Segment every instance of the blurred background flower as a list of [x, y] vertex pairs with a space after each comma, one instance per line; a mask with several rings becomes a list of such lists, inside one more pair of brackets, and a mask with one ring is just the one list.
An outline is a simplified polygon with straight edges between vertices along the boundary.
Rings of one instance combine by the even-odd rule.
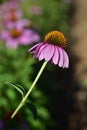
[[38, 42], [40, 39], [40, 37], [33, 29], [25, 28], [26, 25], [29, 24], [29, 21], [25, 20], [19, 20], [18, 22], [18, 20], [14, 23], [10, 23], [10, 22], [5, 25], [7, 28], [6, 30], [2, 31], [1, 38], [2, 36], [2, 39], [6, 41], [6, 46], [9, 47], [14, 48], [18, 48], [16, 47], [20, 44], [21, 45], [26, 45], [31, 44], [35, 42]]
[[16, 2], [18, 1], [11, 1], [7, 3], [6, 2], [4, 6], [6, 6], [5, 11], [3, 14], [2, 19], [3, 30], [1, 34], [1, 39], [4, 40], [5, 40], [7, 48], [8, 47], [13, 48], [17, 48], [19, 44], [22, 45], [26, 45], [31, 44], [35, 42], [37, 42], [41, 39], [40, 38], [39, 34], [35, 31], [34, 30], [30, 25], [31, 25], [30, 21], [27, 19], [22, 18], [22, 10], [17, 8], [19, 7], [18, 4], [20, 4]]
[[14, 130], [20, 130], [18, 129], [25, 130], [30, 130], [29, 128], [29, 124], [28, 126], [27, 122], [23, 121], [23, 118], [22, 120], [21, 115], [20, 117], [18, 113], [14, 118], [15, 119], [11, 119], [11, 117], [10, 119], [12, 112], [7, 112], [4, 117], [3, 120], [0, 121], [0, 130], [7, 130], [5, 129]]
[[43, 12], [43, 8], [39, 5], [37, 5], [33, 6], [35, 5], [31, 6], [29, 10], [31, 13], [32, 14], [37, 15], [41, 15]]

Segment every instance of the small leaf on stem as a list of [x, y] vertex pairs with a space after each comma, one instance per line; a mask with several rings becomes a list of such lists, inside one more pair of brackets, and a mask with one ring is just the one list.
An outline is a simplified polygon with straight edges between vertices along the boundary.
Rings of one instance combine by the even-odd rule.
[[22, 96], [23, 98], [24, 96], [25, 90], [21, 85], [15, 84], [9, 82], [5, 82], [5, 84], [9, 85], [15, 88]]

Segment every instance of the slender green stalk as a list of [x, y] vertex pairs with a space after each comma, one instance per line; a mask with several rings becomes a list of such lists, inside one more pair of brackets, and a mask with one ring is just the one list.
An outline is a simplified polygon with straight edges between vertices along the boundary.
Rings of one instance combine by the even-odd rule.
[[29, 95], [32, 91], [36, 84], [42, 73], [47, 63], [46, 61], [45, 61], [42, 66], [37, 75], [33, 83], [28, 91], [18, 106], [11, 116], [12, 119], [16, 114], [17, 114], [20, 109], [24, 104]]

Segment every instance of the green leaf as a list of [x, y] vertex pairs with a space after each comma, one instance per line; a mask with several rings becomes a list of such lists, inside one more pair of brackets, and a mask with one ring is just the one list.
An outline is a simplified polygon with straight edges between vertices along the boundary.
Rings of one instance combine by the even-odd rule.
[[25, 90], [21, 85], [15, 84], [9, 82], [5, 82], [5, 84], [9, 85], [15, 88], [22, 96], [23, 98], [24, 96]]
[[37, 118], [37, 110], [35, 106], [31, 103], [26, 103], [26, 105], [28, 108], [33, 114], [35, 121]]
[[18, 84], [13, 84], [22, 90], [24, 94], [26, 92], [24, 88], [23, 86], [22, 88], [22, 86]]

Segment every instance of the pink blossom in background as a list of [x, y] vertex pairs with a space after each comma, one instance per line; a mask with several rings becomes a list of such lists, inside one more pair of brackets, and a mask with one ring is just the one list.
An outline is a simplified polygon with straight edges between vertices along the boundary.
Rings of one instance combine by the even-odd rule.
[[0, 15], [2, 15], [8, 11], [10, 9], [17, 9], [19, 5], [19, 1], [15, 0], [11, 0], [9, 1], [4, 3], [0, 5]]
[[25, 25], [28, 25], [29, 24], [30, 26], [31, 22], [27, 19], [19, 19], [15, 21], [8, 20], [4, 20], [3, 22], [4, 28], [13, 29], [14, 28], [18, 28], [23, 29]]
[[3, 13], [2, 18], [2, 22], [3, 26], [7, 28], [8, 26], [10, 29], [10, 25], [11, 27], [14, 23], [15, 22], [20, 19], [21, 19], [23, 14], [21, 10], [20, 8], [19, 10], [18, 6], [17, 8], [18, 4], [16, 0], [14, 1], [14, 0], [7, 3], [4, 4], [5, 7], [6, 5], [6, 11]]
[[20, 4], [21, 0], [10, 0], [6, 2], [6, 7], [7, 11], [9, 9], [18, 9]]
[[14, 11], [16, 10], [9, 10], [8, 12], [4, 14], [2, 22], [2, 25], [7, 28], [10, 28], [16, 24], [14, 23], [22, 17], [22, 11], [20, 10]]
[[19, 0], [18, 1], [16, 0], [8, 0], [8, 2], [4, 2], [6, 3], [1, 4], [0, 9], [0, 21], [2, 25], [1, 24], [1, 28], [9, 28], [13, 26], [13, 22], [14, 22], [18, 20], [22, 17], [22, 11], [18, 8], [19, 6]]
[[[39, 41], [40, 40], [40, 36], [37, 34], [38, 33], [31, 29], [25, 29], [23, 34], [20, 38], [20, 44], [23, 45], [31, 44]], [[23, 35], [24, 35], [24, 36], [23, 37]]]
[[11, 25], [13, 24], [9, 25], [11, 27], [8, 29], [3, 30], [2, 34], [1, 35], [2, 39], [5, 40], [7, 48], [8, 47], [13, 48], [17, 48], [19, 44], [20, 45], [28, 45], [33, 43], [34, 42], [38, 42], [40, 39], [40, 35], [39, 37], [38, 33], [31, 29], [25, 29], [24, 26], [29, 22], [26, 20], [18, 20], [20, 21], [16, 21], [15, 24]]
[[3, 19], [6, 20], [15, 21], [20, 18], [22, 17], [22, 12], [23, 11], [14, 9], [10, 9], [4, 14]]
[[33, 14], [38, 15], [42, 14], [43, 12], [43, 10], [41, 6], [37, 5], [33, 6], [31, 6], [29, 11]]
[[49, 33], [48, 33], [45, 38], [45, 41], [37, 44], [30, 49], [29, 50], [30, 53], [34, 53], [34, 57], [39, 59], [40, 62], [41, 60], [46, 59], [44, 60], [51, 63], [55, 63], [53, 64], [60, 66], [58, 67], [68, 68], [69, 66], [69, 59], [67, 54], [63, 48], [61, 47], [65, 46], [66, 42], [65, 44], [66, 41], [65, 38], [63, 34], [57, 31], [53, 31]]
[[16, 1], [18, 0], [9, 0], [9, 1], [1, 6], [2, 10], [3, 8], [2, 23], [3, 31], [1, 33], [1, 39], [5, 41], [6, 42], [6, 46], [12, 48], [17, 48], [19, 44], [20, 45], [26, 45], [34, 43], [39, 41], [40, 39], [40, 37], [38, 33], [31, 28], [31, 21], [26, 19], [22, 19], [22, 12], [19, 8], [18, 10], [20, 0]]

